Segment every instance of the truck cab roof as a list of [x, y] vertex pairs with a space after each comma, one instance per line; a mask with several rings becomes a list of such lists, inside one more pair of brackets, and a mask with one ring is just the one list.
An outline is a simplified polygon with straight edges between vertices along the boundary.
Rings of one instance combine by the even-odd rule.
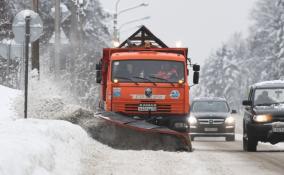
[[186, 58], [183, 55], [174, 53], [168, 53], [153, 51], [141, 51], [139, 52], [121, 52], [112, 54], [111, 60], [131, 60], [129, 59], [141, 60], [139, 59], [143, 60], [147, 59], [148, 60], [162, 60], [179, 61], [185, 61]]

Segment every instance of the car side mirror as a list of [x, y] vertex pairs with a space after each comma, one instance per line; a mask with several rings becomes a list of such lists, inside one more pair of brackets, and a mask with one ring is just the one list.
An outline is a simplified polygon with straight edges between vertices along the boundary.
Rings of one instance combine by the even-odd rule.
[[199, 82], [199, 72], [194, 72], [193, 77], [193, 82], [194, 84], [198, 84]]
[[199, 72], [200, 70], [200, 65], [194, 64], [193, 67], [193, 71], [195, 72]]
[[231, 114], [237, 114], [237, 110], [233, 110], [232, 109]]
[[101, 83], [102, 79], [102, 71], [101, 70], [97, 70], [96, 73], [96, 83]]
[[243, 106], [251, 106], [252, 105], [252, 101], [248, 100], [245, 100], [242, 102]]

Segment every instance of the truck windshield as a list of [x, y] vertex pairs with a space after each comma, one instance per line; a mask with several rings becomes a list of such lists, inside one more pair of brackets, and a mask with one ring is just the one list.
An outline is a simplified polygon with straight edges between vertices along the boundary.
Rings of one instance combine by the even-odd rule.
[[135, 82], [164, 83], [175, 83], [179, 82], [179, 80], [185, 81], [184, 74], [184, 62], [178, 61], [171, 61], [149, 60], [121, 60], [119, 61], [113, 61], [112, 66], [112, 81], [117, 80], [120, 82]]
[[224, 101], [197, 101], [192, 104], [192, 112], [229, 112], [228, 106], [226, 102]]
[[284, 88], [268, 88], [266, 89], [257, 89], [255, 90], [254, 99], [254, 105], [257, 106], [269, 106], [275, 104], [273, 105], [282, 104], [284, 103]]

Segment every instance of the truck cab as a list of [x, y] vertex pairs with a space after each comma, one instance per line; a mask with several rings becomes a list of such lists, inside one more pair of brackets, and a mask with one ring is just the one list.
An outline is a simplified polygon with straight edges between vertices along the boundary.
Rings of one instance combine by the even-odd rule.
[[[131, 117], [145, 119], [149, 122], [159, 125], [167, 126], [173, 130], [182, 131], [188, 131], [189, 127], [187, 119], [188, 119], [190, 106], [189, 103], [189, 93], [190, 87], [188, 79], [190, 62], [187, 56], [187, 48], [178, 48], [139, 46], [141, 47], [109, 48], [104, 49], [103, 58], [98, 66], [97, 82], [101, 84], [101, 96], [100, 107], [106, 111], [117, 113]], [[199, 72], [199, 66], [194, 64], [194, 82], [198, 84]]]

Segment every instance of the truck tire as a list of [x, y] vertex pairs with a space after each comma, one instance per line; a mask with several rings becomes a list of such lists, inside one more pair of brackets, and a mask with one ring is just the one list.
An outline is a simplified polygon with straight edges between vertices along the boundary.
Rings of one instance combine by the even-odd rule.
[[231, 136], [226, 136], [226, 141], [235, 141], [235, 135], [229, 135]]

